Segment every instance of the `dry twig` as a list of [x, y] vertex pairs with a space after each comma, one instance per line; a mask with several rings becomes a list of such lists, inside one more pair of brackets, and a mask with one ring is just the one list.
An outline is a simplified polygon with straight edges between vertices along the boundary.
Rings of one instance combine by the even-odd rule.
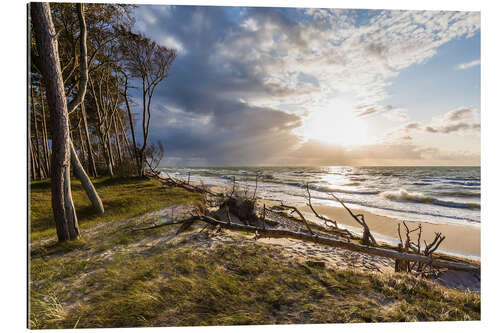
[[372, 235], [367, 224], [366, 223], [363, 214], [359, 214], [355, 215], [339, 198], [332, 193], [329, 193], [332, 197], [336, 199], [350, 214], [355, 220], [357, 222], [362, 226], [364, 230], [363, 233], [363, 242], [366, 244], [370, 244], [370, 240], [373, 245], [377, 245], [377, 243], [375, 239]]

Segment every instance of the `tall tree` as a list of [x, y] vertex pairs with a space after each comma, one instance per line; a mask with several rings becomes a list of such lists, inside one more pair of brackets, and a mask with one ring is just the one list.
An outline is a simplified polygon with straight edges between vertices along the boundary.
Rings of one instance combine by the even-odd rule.
[[85, 143], [87, 151], [88, 161], [88, 169], [90, 173], [93, 177], [97, 177], [97, 170], [95, 165], [94, 154], [91, 143], [90, 138], [87, 119], [87, 114], [85, 110], [85, 103], [81, 103], [80, 107], [81, 109], [81, 118], [83, 121], [83, 130], [85, 138]]
[[[86, 92], [88, 79], [87, 50], [87, 31], [84, 12], [84, 4], [81, 2], [78, 6], [78, 19], [80, 27], [80, 73], [79, 88], [76, 95], [69, 105], [69, 112], [75, 111], [78, 106], [83, 103]], [[71, 161], [75, 174], [80, 180], [85, 191], [93, 206], [100, 214], [104, 213], [104, 208], [101, 200], [91, 181], [80, 162], [72, 141], [70, 141], [70, 145]]]
[[132, 138], [132, 145], [133, 145], [132, 149], [133, 157], [135, 160], [137, 167], [137, 171], [139, 175], [141, 171], [141, 163], [138, 155], [138, 151], [135, 132], [134, 125], [133, 115], [132, 114], [128, 97], [129, 79], [128, 75], [126, 71], [122, 69], [120, 69], [123, 76], [123, 90], [122, 94], [124, 98], [126, 106], [129, 122]]
[[140, 149], [138, 149], [139, 171], [139, 175], [143, 177], [145, 169], [145, 153], [148, 143], [151, 115], [151, 103], [156, 88], [168, 75], [169, 70], [176, 56], [176, 51], [162, 46], [140, 34], [136, 34], [130, 31], [122, 30], [122, 36], [121, 49], [126, 70], [130, 72], [132, 77], [139, 79], [142, 87], [141, 91], [142, 97], [142, 125], [143, 141]]
[[49, 3], [30, 3], [31, 18], [39, 56], [38, 63], [45, 82], [46, 92], [46, 97], [51, 116], [52, 140], [51, 186], [52, 196], [52, 207], [59, 242], [78, 238], [79, 232], [78, 222], [71, 194], [70, 169], [70, 155], [69, 122], [67, 104], [59, 58], [57, 35], [52, 20]]
[[[71, 103], [67, 101], [68, 114], [72, 114], [84, 100], [88, 79], [87, 48], [87, 27], [84, 14], [85, 8], [84, 4], [55, 4], [51, 10], [51, 17], [53, 25], [57, 32], [59, 59], [61, 71], [66, 98], [72, 97]], [[70, 149], [71, 163], [76, 175], [80, 180], [91, 202], [98, 213], [104, 213], [104, 208], [98, 194], [97, 193], [85, 170], [80, 163], [79, 158], [70, 139]], [[32, 68], [31, 69], [32, 77], [37, 77], [38, 73], [41, 73], [41, 61], [42, 55], [36, 43], [31, 43]], [[48, 150], [47, 138], [44, 138], [45, 144], [44, 149]], [[44, 112], [44, 105], [42, 99], [41, 104], [42, 115]], [[84, 130], [89, 130], [86, 126], [86, 117], [84, 120]], [[102, 6], [97, 6], [95, 11], [100, 11]], [[90, 148], [89, 160], [93, 162]], [[90, 168], [91, 172], [96, 176], [95, 169]], [[82, 107], [81, 112], [84, 117], [85, 113]], [[70, 127], [70, 137], [72, 137], [71, 126]], [[91, 144], [87, 142], [87, 149]], [[45, 117], [43, 116], [43, 125], [45, 121]], [[42, 90], [42, 84], [38, 87]]]

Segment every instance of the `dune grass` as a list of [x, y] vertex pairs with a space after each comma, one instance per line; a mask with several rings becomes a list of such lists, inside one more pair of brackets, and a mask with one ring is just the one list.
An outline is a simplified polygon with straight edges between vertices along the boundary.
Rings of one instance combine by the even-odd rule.
[[[335, 268], [316, 266], [285, 256], [283, 250], [273, 246], [250, 241], [248, 235], [235, 232], [236, 241], [228, 244], [219, 243], [209, 250], [203, 250], [184, 233], [176, 237], [176, 243], [167, 242], [160, 246], [148, 247], [149, 239], [174, 231], [179, 226], [171, 226], [140, 232], [125, 232], [123, 218], [136, 216], [167, 205], [192, 202], [200, 197], [181, 189], [163, 187], [154, 180], [132, 179], [100, 179], [95, 182], [107, 212], [101, 217], [93, 214], [82, 190], [76, 181], [73, 186], [76, 205], [83, 230], [101, 223], [108, 223], [99, 233], [85, 233], [79, 240], [62, 243], [50, 243], [35, 251], [30, 261], [30, 309], [29, 324], [31, 328], [74, 328], [222, 325], [374, 322], [395, 321], [480, 320], [480, 295], [444, 288], [434, 283], [403, 274], [370, 274]], [[50, 186], [45, 182], [33, 184], [31, 196], [32, 240], [53, 236], [56, 231], [51, 227]], [[188, 235], [197, 235], [199, 230], [191, 230]]]
[[[72, 194], [80, 226], [83, 229], [101, 223], [118, 219], [136, 216], [168, 205], [185, 203], [194, 201], [200, 198], [198, 194], [191, 193], [179, 188], [163, 187], [159, 181], [152, 179], [146, 179], [137, 177], [121, 178], [105, 178], [94, 179], [93, 183], [103, 202], [105, 212], [102, 216], [96, 214], [81, 185], [78, 180], [72, 180]], [[52, 213], [50, 180], [45, 180], [30, 183], [30, 231], [31, 241], [42, 239], [56, 234]]]
[[334, 323], [400, 321], [480, 320], [480, 299], [478, 295], [450, 290], [426, 281], [402, 274], [368, 274], [345, 270], [309, 266], [295, 260], [288, 260], [277, 250], [264, 245], [235, 245], [222, 246], [206, 254], [191, 247], [168, 248], [161, 252], [146, 256], [118, 253], [108, 260], [92, 262], [75, 258], [69, 260], [62, 257], [53, 262], [36, 259], [32, 269], [33, 277], [48, 281], [31, 290], [31, 328], [174, 326], [263, 324]]

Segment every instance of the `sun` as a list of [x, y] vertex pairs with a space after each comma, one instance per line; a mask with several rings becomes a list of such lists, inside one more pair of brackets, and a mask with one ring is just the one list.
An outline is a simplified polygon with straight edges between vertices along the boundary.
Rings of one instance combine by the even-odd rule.
[[330, 144], [336, 144], [348, 147], [369, 144], [370, 138], [368, 134], [368, 123], [365, 119], [361, 119], [347, 108], [336, 108], [332, 108], [311, 112], [310, 116], [304, 120], [304, 125], [301, 132], [306, 139], [318, 140]]

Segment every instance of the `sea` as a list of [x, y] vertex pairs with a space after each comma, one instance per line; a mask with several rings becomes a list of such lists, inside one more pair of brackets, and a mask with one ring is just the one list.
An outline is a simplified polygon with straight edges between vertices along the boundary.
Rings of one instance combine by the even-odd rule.
[[202, 183], [207, 186], [232, 187], [233, 179], [239, 188], [253, 195], [257, 177], [257, 198], [281, 201], [296, 205], [306, 205], [306, 184], [308, 184], [314, 205], [327, 205], [340, 207], [340, 205], [329, 193], [333, 193], [352, 208], [362, 209], [380, 215], [410, 221], [422, 221], [431, 223], [460, 224], [479, 226], [481, 207], [481, 190], [480, 167], [369, 167], [332, 166], [328, 167], [163, 167], [162, 171], [173, 177]]

